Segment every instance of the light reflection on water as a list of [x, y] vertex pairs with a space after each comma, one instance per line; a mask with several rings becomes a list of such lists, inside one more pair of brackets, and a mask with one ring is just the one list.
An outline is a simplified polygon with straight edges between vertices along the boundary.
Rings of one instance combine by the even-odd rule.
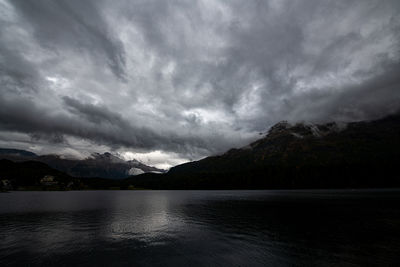
[[248, 266], [339, 265], [344, 266], [367, 265], [394, 265], [400, 261], [400, 190], [389, 190], [331, 191], [105, 191], [51, 192], [16, 192], [0, 194], [0, 265], [95, 266], [101, 265], [170, 266], [182, 265], [203, 266]]

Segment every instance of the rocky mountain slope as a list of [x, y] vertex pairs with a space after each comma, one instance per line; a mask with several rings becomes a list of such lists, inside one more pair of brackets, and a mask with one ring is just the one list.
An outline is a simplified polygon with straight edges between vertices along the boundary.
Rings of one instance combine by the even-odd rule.
[[18, 162], [30, 160], [36, 161], [48, 164], [51, 167], [75, 177], [95, 177], [117, 179], [122, 179], [132, 175], [136, 175], [149, 172], [158, 173], [162, 173], [165, 171], [160, 169], [146, 165], [136, 160], [126, 161], [112, 154], [107, 152], [103, 154], [95, 153], [83, 160], [72, 159], [68, 159], [55, 155], [45, 155], [39, 156], [29, 151], [13, 149], [0, 149], [0, 159], [6, 159]]
[[145, 174], [128, 179], [130, 183], [143, 187], [156, 188], [202, 188], [206, 189], [253, 188], [349, 188], [372, 187], [387, 187], [400, 186], [400, 174], [398, 170], [400, 163], [400, 115], [396, 114], [379, 120], [349, 123], [345, 125], [336, 123], [320, 124], [312, 124], [300, 123], [292, 125], [286, 122], [279, 123], [272, 127], [265, 137], [245, 147], [238, 149], [232, 149], [222, 155], [209, 157], [199, 161], [187, 163], [174, 167], [166, 175], [155, 175]]

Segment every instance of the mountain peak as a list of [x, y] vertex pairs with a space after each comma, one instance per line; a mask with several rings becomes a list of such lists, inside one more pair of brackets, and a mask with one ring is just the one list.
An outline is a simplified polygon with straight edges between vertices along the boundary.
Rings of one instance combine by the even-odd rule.
[[284, 131], [290, 127], [291, 125], [288, 123], [289, 122], [284, 120], [277, 123], [270, 128], [268, 132], [268, 135], [272, 135], [278, 133], [280, 133]]
[[114, 163], [123, 163], [127, 162], [116, 155], [113, 154], [109, 152], [106, 152], [102, 154], [100, 153], [93, 153], [89, 158], [96, 160], [108, 161]]
[[297, 138], [314, 137], [322, 137], [327, 135], [333, 133], [341, 131], [346, 128], [346, 124], [344, 123], [331, 122], [324, 124], [318, 124], [307, 122], [308, 123], [300, 122], [302, 123], [291, 124], [286, 121], [281, 121], [270, 128], [266, 137], [264, 138], [271, 138], [283, 135], [289, 135], [293, 136]]

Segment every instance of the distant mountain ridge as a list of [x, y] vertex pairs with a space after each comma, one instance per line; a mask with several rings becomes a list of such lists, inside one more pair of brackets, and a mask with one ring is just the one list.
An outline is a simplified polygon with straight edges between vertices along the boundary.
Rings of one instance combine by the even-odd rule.
[[187, 163], [173, 167], [166, 175], [145, 174], [127, 179], [131, 183], [142, 187], [157, 188], [229, 189], [236, 189], [247, 188], [251, 189], [300, 188], [349, 188], [372, 187], [400, 187], [400, 175], [398, 167], [400, 163], [400, 114], [395, 114], [379, 120], [356, 122], [344, 124], [332, 122], [324, 124], [299, 123], [292, 125], [283, 121], [270, 128], [266, 136], [240, 149], [232, 149], [221, 155], [208, 157], [198, 161]]
[[8, 149], [0, 148], [0, 159], [6, 159], [17, 162], [30, 160], [42, 162], [57, 170], [67, 173], [69, 175], [76, 177], [94, 177], [116, 179], [122, 179], [134, 175], [151, 172], [156, 173], [162, 173], [166, 171], [146, 165], [136, 160], [126, 161], [108, 152], [102, 154], [98, 153], [93, 153], [90, 157], [81, 160], [75, 159], [66, 159], [56, 155], [43, 155], [39, 156], [29, 151], [14, 149]]
[[[5, 156], [28, 160], [19, 164], [6, 160], [0, 161], [0, 178], [11, 181], [17, 187], [27, 185], [40, 185], [47, 174], [59, 177], [58, 182], [60, 186], [69, 188], [71, 181], [77, 189], [91, 188], [96, 189], [131, 188], [168, 189], [250, 189], [359, 188], [400, 187], [400, 115], [396, 114], [378, 120], [347, 123], [346, 125], [338, 123], [317, 124], [305, 123], [290, 124], [284, 121], [273, 126], [264, 137], [242, 148], [232, 149], [221, 155], [208, 157], [201, 160], [172, 167], [169, 172], [162, 174], [156, 173], [155, 168], [147, 166], [135, 160], [125, 161], [110, 153], [94, 154], [84, 160], [66, 160], [56, 156], [37, 156], [17, 150], [0, 150], [0, 159]], [[102, 174], [110, 177], [128, 173], [139, 169], [145, 173], [120, 180], [102, 179], [81, 179], [75, 180], [69, 175], [82, 177], [83, 173], [91, 177], [98, 177]], [[68, 170], [68, 174], [56, 173], [63, 169]], [[39, 160], [49, 166], [43, 165]]]
[[24, 150], [14, 149], [0, 148], [0, 156], [3, 155], [14, 156], [19, 157], [17, 156], [24, 157], [35, 157], [39, 156], [32, 152]]

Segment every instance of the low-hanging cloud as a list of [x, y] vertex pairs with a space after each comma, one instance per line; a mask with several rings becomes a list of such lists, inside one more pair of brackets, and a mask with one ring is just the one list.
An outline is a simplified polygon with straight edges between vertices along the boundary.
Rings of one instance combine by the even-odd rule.
[[10, 137], [25, 134], [31, 138], [26, 144], [70, 145], [79, 150], [79, 142], [90, 142], [93, 150], [107, 147], [114, 150], [152, 155], [150, 151], [163, 151], [188, 160], [222, 152], [229, 148], [244, 145], [279, 120], [301, 121], [359, 120], [376, 118], [398, 111], [400, 104], [400, 18], [400, 3], [394, 0], [290, 1], [214, 1], [210, 0], [188, 1], [179, 0], [91, 1], [1, 0], [0, 6], [0, 131]]

